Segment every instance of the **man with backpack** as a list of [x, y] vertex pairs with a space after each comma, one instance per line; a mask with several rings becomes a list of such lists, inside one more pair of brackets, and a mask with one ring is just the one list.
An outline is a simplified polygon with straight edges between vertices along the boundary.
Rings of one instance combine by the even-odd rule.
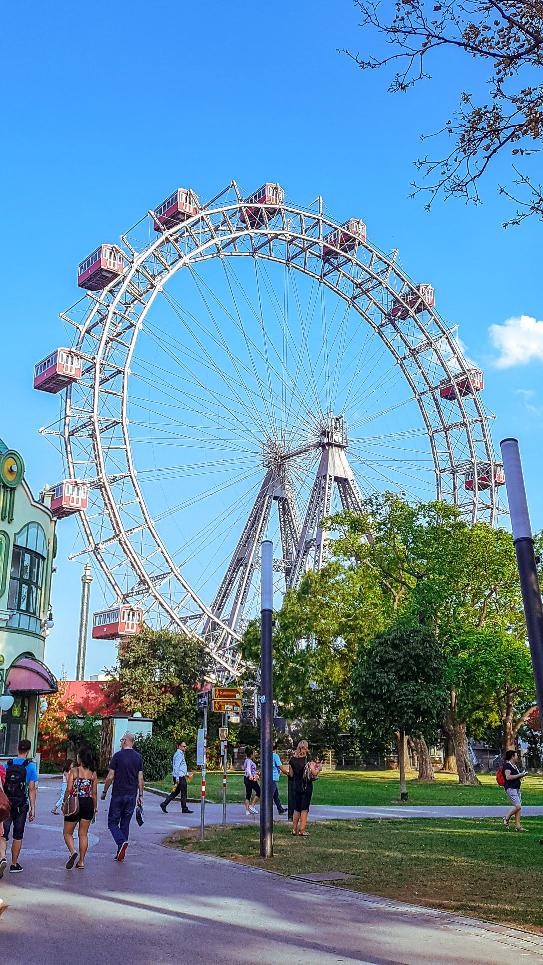
[[3, 835], [0, 839], [0, 879], [3, 875], [7, 864], [6, 853], [10, 830], [13, 829], [11, 855], [10, 873], [19, 873], [23, 870], [18, 860], [20, 854], [27, 816], [30, 822], [34, 821], [36, 804], [36, 791], [38, 778], [36, 765], [29, 757], [31, 746], [30, 740], [20, 740], [18, 747], [18, 757], [7, 761], [4, 783], [4, 790], [8, 798], [10, 806], [10, 814], [3, 824]]

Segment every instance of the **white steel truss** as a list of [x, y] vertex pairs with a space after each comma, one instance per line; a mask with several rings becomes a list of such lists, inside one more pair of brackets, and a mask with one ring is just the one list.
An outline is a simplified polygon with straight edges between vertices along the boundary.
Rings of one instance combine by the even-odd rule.
[[[89, 511], [81, 519], [85, 549], [94, 554], [116, 599], [140, 595], [148, 608], [184, 634], [203, 637], [222, 674], [234, 676], [240, 667], [239, 640], [248, 591], [258, 560], [257, 547], [276, 502], [282, 558], [275, 561], [287, 587], [296, 586], [308, 565], [319, 569], [326, 556], [326, 534], [321, 522], [329, 514], [334, 486], [343, 507], [356, 511], [363, 499], [347, 454], [349, 445], [341, 411], [330, 414], [326, 425], [316, 415], [308, 441], [297, 449], [264, 452], [264, 478], [215, 595], [206, 598], [187, 576], [178, 556], [168, 544], [144, 495], [129, 426], [129, 387], [138, 339], [160, 297], [168, 298], [168, 286], [178, 272], [190, 273], [209, 263], [232, 264], [248, 258], [256, 265], [281, 266], [334, 296], [353, 313], [390, 356], [391, 363], [417, 407], [432, 464], [435, 496], [456, 503], [468, 519], [495, 522], [499, 507], [494, 477], [485, 489], [478, 488], [478, 466], [495, 464], [488, 419], [479, 394], [464, 395], [455, 388], [451, 401], [441, 399], [438, 387], [444, 378], [458, 386], [462, 377], [469, 378], [469, 365], [451, 328], [431, 306], [416, 307], [417, 287], [398, 266], [395, 252], [388, 256], [364, 239], [348, 250], [324, 248], [323, 238], [341, 227], [323, 212], [321, 200], [305, 209], [287, 203], [275, 206], [252, 204], [261, 214], [249, 224], [246, 202], [234, 181], [192, 217], [149, 240], [155, 219], [152, 211], [121, 238], [127, 264], [120, 279], [101, 292], [88, 293], [62, 316], [76, 331], [74, 346], [85, 359], [83, 378], [65, 391], [61, 430], [68, 476], [92, 480]], [[294, 471], [297, 457], [320, 449], [320, 462], [306, 502], [303, 523], [299, 521]], [[229, 403], [195, 381], [195, 391], [209, 400], [208, 409]], [[226, 341], [212, 336], [240, 378], [244, 375]], [[463, 484], [466, 471], [474, 474], [473, 490], [466, 493]], [[236, 397], [232, 386], [230, 423], [234, 421]], [[248, 360], [255, 347], [244, 332]], [[179, 395], [170, 404], [179, 406]]]

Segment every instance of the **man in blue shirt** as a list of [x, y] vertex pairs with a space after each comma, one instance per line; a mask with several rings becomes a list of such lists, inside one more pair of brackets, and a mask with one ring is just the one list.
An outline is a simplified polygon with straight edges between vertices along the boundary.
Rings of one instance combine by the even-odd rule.
[[24, 739], [19, 742], [18, 747], [19, 756], [7, 762], [4, 789], [10, 802], [10, 816], [3, 824], [3, 835], [0, 839], [0, 879], [3, 875], [7, 864], [6, 853], [10, 830], [13, 829], [11, 855], [10, 873], [20, 873], [23, 869], [19, 863], [19, 857], [21, 850], [26, 820], [33, 822], [35, 818], [36, 800], [36, 790], [38, 779], [36, 764], [28, 758], [32, 746], [29, 740]]
[[282, 806], [279, 796], [279, 793], [277, 783], [279, 781], [283, 766], [277, 750], [277, 744], [273, 744], [272, 765], [272, 779], [273, 799], [279, 814], [285, 813], [288, 810]]
[[144, 782], [142, 757], [133, 747], [135, 738], [133, 734], [127, 732], [121, 739], [121, 750], [112, 756], [101, 797], [105, 800], [109, 786], [113, 785], [108, 817], [108, 826], [117, 846], [116, 860], [120, 862], [124, 860], [128, 846], [129, 830], [130, 822], [136, 806], [136, 800], [141, 808], [143, 802]]

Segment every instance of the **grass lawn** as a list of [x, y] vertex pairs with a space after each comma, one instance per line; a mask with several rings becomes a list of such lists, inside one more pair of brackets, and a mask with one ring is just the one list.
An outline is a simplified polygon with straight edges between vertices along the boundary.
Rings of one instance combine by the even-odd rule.
[[[399, 798], [398, 773], [394, 771], [370, 772], [336, 771], [323, 773], [314, 786], [313, 804], [382, 806], [396, 804]], [[409, 804], [458, 806], [465, 805], [506, 805], [505, 791], [496, 784], [494, 775], [480, 775], [481, 787], [460, 786], [455, 775], [437, 774], [435, 784], [418, 784], [414, 772], [408, 782]], [[521, 783], [524, 804], [543, 805], [543, 776], [528, 778]], [[244, 796], [243, 775], [238, 772], [228, 774], [227, 797], [228, 802], [241, 802]], [[206, 792], [209, 801], [218, 802], [222, 800], [222, 773], [207, 771]], [[199, 798], [200, 788], [199, 772], [195, 771], [193, 780], [189, 785], [189, 798]], [[153, 786], [170, 791], [172, 782], [169, 778], [162, 782], [154, 782]], [[287, 800], [286, 778], [282, 777], [279, 785], [282, 799]]]
[[543, 932], [543, 846], [538, 843], [543, 834], [543, 818], [528, 818], [523, 822], [529, 833], [506, 832], [495, 820], [393, 820], [336, 821], [309, 824], [309, 837], [293, 840], [289, 825], [276, 826], [274, 836], [274, 858], [265, 861], [259, 857], [259, 825], [209, 828], [204, 843], [197, 840], [197, 831], [178, 832], [166, 841], [169, 846], [218, 856], [291, 876], [330, 871], [343, 871], [355, 877], [334, 886], [387, 897]]

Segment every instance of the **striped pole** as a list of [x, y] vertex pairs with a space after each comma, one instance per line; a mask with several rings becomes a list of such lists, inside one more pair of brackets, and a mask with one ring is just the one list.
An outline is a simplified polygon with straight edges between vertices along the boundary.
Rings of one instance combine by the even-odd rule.
[[203, 760], [201, 772], [201, 802], [200, 825], [200, 840], [204, 841], [205, 829], [205, 809], [206, 787], [206, 771], [207, 749], [207, 721], [208, 709], [207, 711], [207, 704], [204, 709], [204, 716], [203, 721], [204, 735]]

